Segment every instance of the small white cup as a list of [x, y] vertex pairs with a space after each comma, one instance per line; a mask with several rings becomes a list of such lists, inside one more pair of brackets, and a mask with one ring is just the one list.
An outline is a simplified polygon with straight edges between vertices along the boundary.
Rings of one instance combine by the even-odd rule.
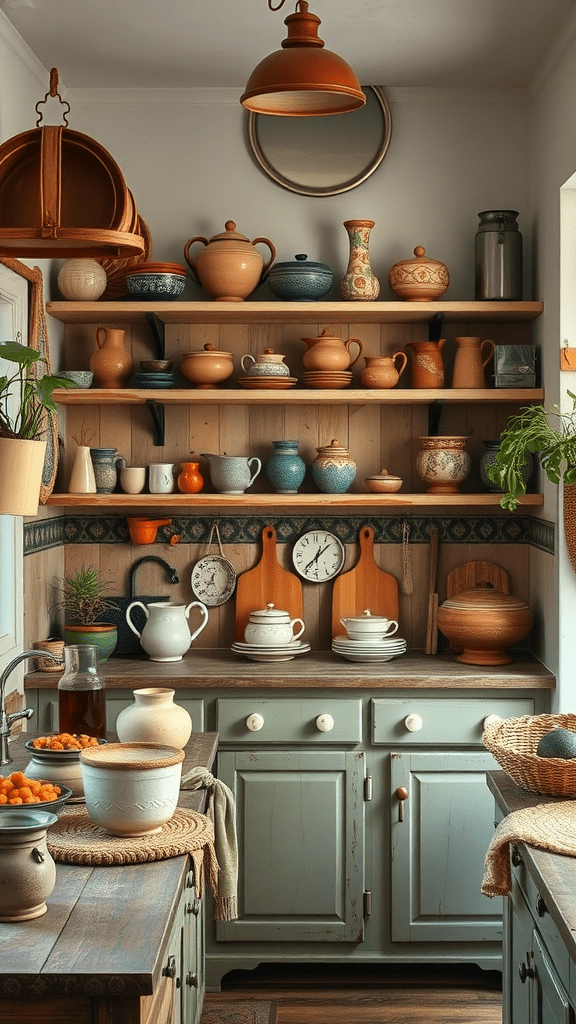
[[134, 494], [138, 494], [143, 491], [146, 481], [146, 471], [145, 467], [125, 467], [120, 469], [120, 481], [122, 489], [125, 493]]
[[149, 489], [151, 493], [171, 493], [175, 490], [174, 464], [163, 463], [159, 464], [149, 464]]

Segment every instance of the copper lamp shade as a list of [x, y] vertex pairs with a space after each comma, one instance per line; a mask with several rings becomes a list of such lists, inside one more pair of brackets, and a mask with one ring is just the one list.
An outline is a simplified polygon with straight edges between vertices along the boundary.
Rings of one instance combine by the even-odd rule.
[[365, 104], [366, 98], [353, 71], [347, 63], [335, 53], [324, 48], [324, 43], [318, 36], [320, 19], [308, 11], [308, 2], [299, 0], [296, 12], [285, 19], [289, 35], [282, 41], [282, 49], [270, 54], [259, 63], [252, 73], [240, 101], [244, 107], [256, 113], [283, 116], [315, 116], [341, 113], [358, 109]]

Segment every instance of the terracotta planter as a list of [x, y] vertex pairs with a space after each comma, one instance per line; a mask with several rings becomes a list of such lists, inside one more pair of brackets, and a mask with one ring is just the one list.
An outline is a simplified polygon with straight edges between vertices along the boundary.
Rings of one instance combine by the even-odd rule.
[[46, 448], [46, 442], [42, 440], [26, 440], [11, 438], [0, 438], [0, 514], [22, 516], [37, 515]]

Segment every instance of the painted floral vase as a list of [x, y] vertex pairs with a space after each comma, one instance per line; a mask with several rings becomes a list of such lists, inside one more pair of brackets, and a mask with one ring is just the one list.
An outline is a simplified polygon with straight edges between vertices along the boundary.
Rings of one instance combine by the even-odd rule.
[[344, 226], [348, 233], [350, 250], [347, 271], [340, 284], [340, 293], [343, 299], [350, 301], [369, 301], [374, 300], [378, 297], [380, 290], [380, 284], [372, 270], [370, 261], [369, 244], [371, 230], [376, 222], [369, 220], [351, 220], [344, 222]]
[[471, 462], [470, 455], [465, 449], [467, 436], [429, 436], [419, 438], [421, 449], [418, 453], [416, 463], [417, 471], [421, 479], [427, 484], [427, 492], [435, 494], [459, 493], [459, 486], [466, 478], [470, 472]]

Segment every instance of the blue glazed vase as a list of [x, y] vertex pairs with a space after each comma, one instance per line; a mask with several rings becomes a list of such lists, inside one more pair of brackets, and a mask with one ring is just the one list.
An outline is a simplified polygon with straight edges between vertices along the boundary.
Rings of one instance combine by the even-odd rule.
[[330, 445], [323, 446], [317, 449], [318, 454], [311, 467], [313, 479], [321, 492], [328, 493], [344, 493], [348, 491], [356, 475], [357, 467], [347, 448], [340, 445], [338, 439], [333, 439]]
[[277, 492], [283, 494], [292, 494], [297, 493], [298, 489], [304, 478], [306, 470], [306, 465], [298, 453], [298, 447], [299, 441], [276, 441], [272, 442], [275, 452], [267, 464], [266, 469], [267, 476]]

